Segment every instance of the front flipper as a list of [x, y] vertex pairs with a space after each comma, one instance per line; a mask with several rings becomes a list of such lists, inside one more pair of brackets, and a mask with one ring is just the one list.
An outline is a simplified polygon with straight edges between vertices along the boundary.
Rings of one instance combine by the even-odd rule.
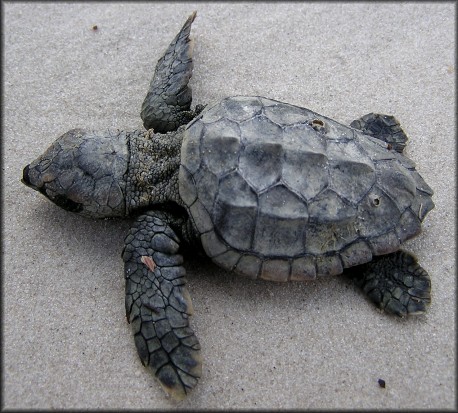
[[381, 140], [389, 144], [395, 150], [400, 153], [402, 153], [406, 145], [408, 138], [395, 117], [388, 115], [370, 113], [358, 119], [353, 121], [350, 126], [361, 131], [366, 134]]
[[374, 257], [373, 261], [365, 264], [348, 269], [348, 275], [360, 286], [370, 299], [383, 311], [401, 316], [422, 314], [426, 311], [426, 307], [430, 302], [431, 281], [429, 276], [425, 270], [420, 266], [412, 255], [403, 251], [397, 251], [397, 252], [385, 255]]
[[137, 219], [125, 240], [125, 246], [122, 256], [125, 263], [126, 293], [126, 316], [133, 329], [137, 350], [143, 364], [150, 368], [163, 387], [174, 399], [181, 400], [197, 384], [202, 368], [199, 342], [189, 326], [189, 317], [192, 313], [192, 306], [188, 291], [185, 286], [185, 270], [182, 266], [183, 258], [177, 254], [179, 247], [179, 240], [169, 225], [173, 218], [164, 212], [149, 212]]
[[198, 104], [196, 110], [191, 112], [192, 92], [188, 84], [192, 75], [193, 63], [192, 59], [193, 43], [189, 37], [191, 25], [195, 18], [197, 12], [193, 12], [189, 17], [180, 31], [171, 43], [164, 54], [157, 63], [153, 77], [150, 84], [149, 90], [142, 106], [141, 117], [147, 130], [153, 128], [155, 132], [162, 133], [175, 130], [180, 126], [189, 122], [204, 108]]

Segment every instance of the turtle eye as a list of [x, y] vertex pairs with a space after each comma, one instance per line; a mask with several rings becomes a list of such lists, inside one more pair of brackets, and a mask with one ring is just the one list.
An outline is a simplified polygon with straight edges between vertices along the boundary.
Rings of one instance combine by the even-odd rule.
[[63, 195], [58, 195], [53, 198], [53, 202], [58, 206], [68, 211], [77, 213], [82, 211], [84, 206], [80, 203], [75, 202]]

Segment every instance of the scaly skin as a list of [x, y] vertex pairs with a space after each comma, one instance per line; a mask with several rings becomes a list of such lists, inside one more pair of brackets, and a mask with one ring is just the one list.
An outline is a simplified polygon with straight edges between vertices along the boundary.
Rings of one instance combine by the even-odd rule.
[[394, 253], [375, 257], [371, 262], [355, 267], [348, 271], [348, 274], [363, 291], [374, 304], [383, 311], [402, 317], [409, 315], [416, 315], [424, 313], [431, 300], [430, 294], [431, 288], [431, 282], [428, 274], [417, 262], [416, 258], [411, 254], [401, 250]]
[[157, 63], [150, 85], [149, 90], [142, 105], [141, 116], [146, 129], [152, 128], [157, 132], [163, 133], [175, 130], [181, 125], [188, 124], [204, 107], [198, 104], [194, 112], [190, 110], [192, 99], [192, 92], [188, 82], [192, 75], [193, 63], [192, 59], [193, 43], [189, 37], [191, 25], [195, 18], [197, 12], [193, 12], [189, 17], [180, 31], [171, 43], [164, 54]]
[[129, 146], [130, 160], [126, 186], [127, 209], [131, 214], [140, 209], [156, 204], [160, 204], [172, 202], [182, 205], [178, 190], [178, 176], [184, 127], [180, 127], [177, 131], [164, 134], [154, 134], [151, 129], [142, 136], [134, 136], [130, 139]]
[[182, 256], [178, 254], [180, 240], [172, 229], [171, 224], [180, 227], [184, 221], [168, 213], [155, 211], [141, 216], [137, 219], [125, 240], [125, 247], [122, 255], [125, 262], [126, 292], [126, 311], [127, 319], [131, 323], [138, 352], [143, 364], [150, 368], [163, 387], [174, 398], [181, 401], [196, 384], [202, 372], [202, 364], [199, 342], [189, 326], [189, 317], [193, 311], [190, 297], [185, 285], [185, 273]]

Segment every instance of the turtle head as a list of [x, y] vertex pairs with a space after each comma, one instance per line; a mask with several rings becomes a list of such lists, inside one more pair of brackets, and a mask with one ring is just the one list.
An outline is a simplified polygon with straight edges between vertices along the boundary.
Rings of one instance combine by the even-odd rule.
[[24, 168], [22, 182], [28, 186], [40, 192], [57, 205], [67, 210], [89, 217], [98, 218], [121, 216], [126, 216], [126, 204], [125, 197], [126, 175], [128, 164], [128, 151], [125, 133], [119, 133], [100, 135], [94, 132], [77, 129], [69, 131], [60, 137], [38, 158]]

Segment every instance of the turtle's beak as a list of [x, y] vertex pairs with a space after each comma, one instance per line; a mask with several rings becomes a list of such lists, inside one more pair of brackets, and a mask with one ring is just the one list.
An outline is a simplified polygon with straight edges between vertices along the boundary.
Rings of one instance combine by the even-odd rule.
[[30, 165], [28, 165], [24, 167], [23, 172], [23, 176], [21, 180], [21, 182], [28, 186], [33, 188], [34, 189], [39, 189], [33, 185], [30, 181], [29, 175], [29, 171]]
[[33, 174], [32, 172], [32, 177], [31, 179], [30, 169], [31, 169], [29, 164], [24, 167], [23, 172], [23, 176], [21, 180], [22, 183], [31, 188], [45, 195], [46, 197], [45, 185], [42, 181], [42, 185], [38, 185], [38, 181], [37, 179], [33, 179]]
[[47, 183], [42, 178], [43, 174], [39, 172], [40, 162], [37, 163], [38, 160], [33, 162], [34, 165], [30, 164], [26, 165], [23, 170], [23, 174], [21, 182], [27, 186], [41, 193], [48, 198], [49, 198], [55, 202], [56, 201], [50, 198], [46, 191], [46, 187]]

